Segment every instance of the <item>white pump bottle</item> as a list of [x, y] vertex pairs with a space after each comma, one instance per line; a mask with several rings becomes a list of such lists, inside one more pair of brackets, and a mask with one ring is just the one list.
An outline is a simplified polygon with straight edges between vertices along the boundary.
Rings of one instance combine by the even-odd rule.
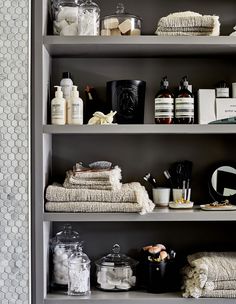
[[79, 93], [77, 89], [77, 86], [72, 86], [72, 91], [71, 96], [67, 103], [67, 114], [68, 124], [75, 125], [82, 125], [83, 123], [83, 101], [80, 97], [79, 99]]
[[63, 97], [63, 95], [62, 88], [59, 86], [55, 86], [57, 89], [55, 93], [55, 97], [51, 102], [51, 123], [54, 125], [65, 125], [66, 123], [66, 101]]

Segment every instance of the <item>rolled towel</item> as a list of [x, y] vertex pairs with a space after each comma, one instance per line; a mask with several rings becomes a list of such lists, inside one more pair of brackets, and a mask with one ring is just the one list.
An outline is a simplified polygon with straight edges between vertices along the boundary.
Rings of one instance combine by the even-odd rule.
[[[194, 254], [187, 257], [190, 266], [188, 266], [183, 269], [184, 279], [184, 286], [183, 286], [185, 290], [183, 294], [184, 297], [196, 297], [194, 298], [204, 297], [211, 294], [216, 296], [217, 292], [213, 294], [213, 291], [222, 290], [223, 288], [227, 288], [227, 290], [231, 290], [235, 286], [236, 274], [236, 252], [201, 252]], [[230, 295], [230, 292], [227, 294]], [[218, 293], [219, 295], [222, 293]]]

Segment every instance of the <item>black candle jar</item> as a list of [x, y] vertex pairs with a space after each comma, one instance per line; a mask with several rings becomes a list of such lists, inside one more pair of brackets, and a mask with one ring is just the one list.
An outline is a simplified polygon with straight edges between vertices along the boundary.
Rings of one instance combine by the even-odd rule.
[[144, 108], [145, 100], [146, 82], [141, 80], [119, 80], [107, 82], [107, 101], [111, 102], [111, 106], [113, 111], [117, 111], [115, 118], [118, 124], [144, 124]]

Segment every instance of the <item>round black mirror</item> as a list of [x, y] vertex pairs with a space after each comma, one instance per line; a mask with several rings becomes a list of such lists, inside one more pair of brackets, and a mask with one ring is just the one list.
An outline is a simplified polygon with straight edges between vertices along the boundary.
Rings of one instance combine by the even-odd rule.
[[236, 203], [236, 163], [232, 162], [223, 162], [214, 166], [211, 170], [209, 176], [208, 185], [209, 183], [209, 191], [212, 198], [215, 201], [221, 202], [227, 199], [232, 205], [232, 203]]

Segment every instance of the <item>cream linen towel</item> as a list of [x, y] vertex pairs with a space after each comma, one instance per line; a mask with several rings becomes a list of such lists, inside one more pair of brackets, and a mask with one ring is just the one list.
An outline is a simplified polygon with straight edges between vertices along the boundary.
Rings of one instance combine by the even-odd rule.
[[157, 26], [156, 35], [170, 35], [171, 31], [173, 35], [183, 35], [185, 32], [185, 35], [200, 35], [219, 36], [220, 32], [220, 24], [218, 16], [203, 15], [190, 11], [174, 13], [160, 19]]
[[112, 181], [121, 180], [121, 169], [117, 166], [116, 165], [113, 169], [105, 170], [94, 170], [76, 171], [76, 165], [73, 171], [73, 175], [75, 179], [92, 180], [99, 180], [104, 181], [104, 180], [112, 182]]
[[114, 168], [114, 169], [105, 172], [106, 171], [100, 172], [87, 172], [89, 171], [81, 172], [76, 172], [76, 176], [72, 171], [67, 171], [67, 176], [64, 182], [63, 186], [66, 188], [72, 189], [76, 188], [81, 189], [91, 189], [112, 190], [119, 190], [121, 187], [121, 181], [120, 183], [121, 175], [121, 171], [119, 167]]
[[[185, 267], [183, 271], [184, 277], [184, 286], [185, 291], [183, 295], [185, 297], [193, 297], [197, 298], [205, 296], [208, 292], [214, 294], [213, 291], [220, 290], [220, 288], [226, 287], [229, 291], [234, 282], [232, 281], [236, 280], [236, 252], [200, 252], [195, 254], [187, 256], [187, 258], [190, 266]], [[217, 292], [219, 295], [223, 293], [217, 291]]]

